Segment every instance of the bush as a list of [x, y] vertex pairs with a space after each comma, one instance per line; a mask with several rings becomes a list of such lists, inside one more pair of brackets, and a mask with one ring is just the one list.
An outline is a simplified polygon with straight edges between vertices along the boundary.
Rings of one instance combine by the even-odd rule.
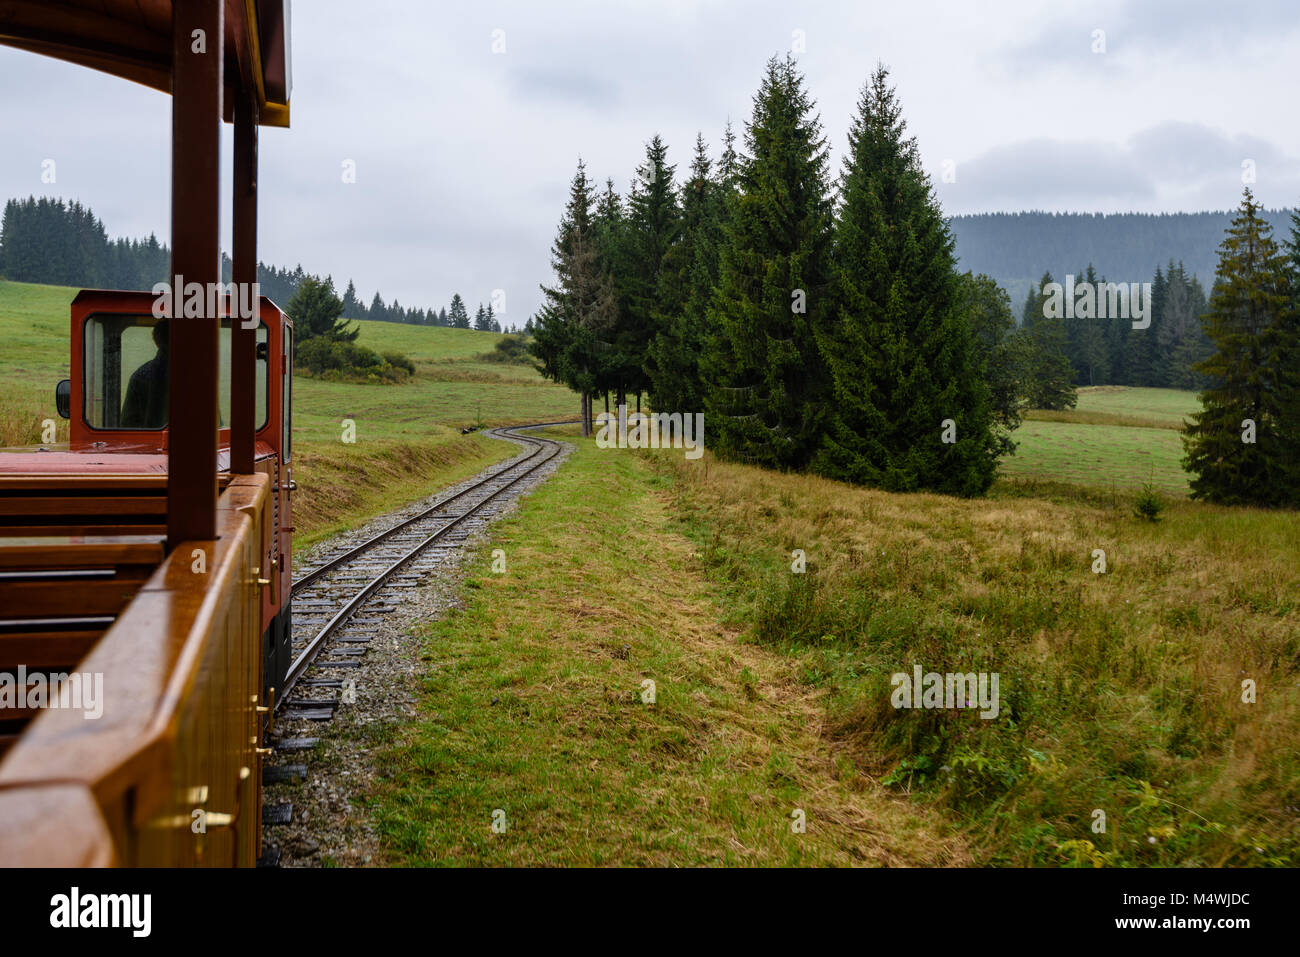
[[496, 344], [493, 351], [483, 354], [480, 358], [485, 361], [521, 364], [529, 364], [533, 361], [528, 349], [528, 336], [513, 334], [506, 334]]
[[414, 375], [416, 370], [413, 361], [404, 355], [400, 353], [390, 351], [382, 354], [384, 360], [390, 365], [396, 368], [405, 370], [410, 375]]
[[332, 340], [322, 336], [299, 341], [296, 348], [295, 367], [307, 375], [333, 380], [373, 381], [378, 382], [402, 382], [414, 373], [414, 365], [406, 357], [393, 353], [383, 356], [368, 348], [352, 342]]

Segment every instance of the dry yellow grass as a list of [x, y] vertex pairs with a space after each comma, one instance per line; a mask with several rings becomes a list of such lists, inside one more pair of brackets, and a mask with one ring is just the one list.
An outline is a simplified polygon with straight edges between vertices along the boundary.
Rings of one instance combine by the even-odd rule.
[[[663, 456], [678, 489], [675, 509], [701, 545], [716, 578], [730, 588], [731, 619], [762, 643], [791, 655], [829, 697], [829, 731], [856, 763], [951, 808], [971, 828], [984, 859], [1021, 863], [1065, 863], [1075, 841], [1091, 841], [1099, 860], [1116, 863], [1217, 864], [1292, 862], [1300, 829], [1300, 700], [1295, 676], [1300, 657], [1300, 514], [1176, 503], [1154, 524], [1136, 519], [1122, 497], [1090, 504], [1027, 498], [960, 500], [930, 495], [897, 495], [706, 460], [694, 464]], [[1002, 719], [983, 723], [968, 713], [898, 712], [888, 705], [888, 676], [918, 663], [930, 671], [999, 671], [1004, 702]], [[1112, 825], [1103, 836], [1090, 831], [1095, 808], [1105, 809]], [[808, 575], [790, 574], [790, 552], [806, 551]], [[1095, 549], [1106, 551], [1106, 574], [1092, 572]], [[1259, 689], [1254, 704], [1241, 700], [1247, 679]]]

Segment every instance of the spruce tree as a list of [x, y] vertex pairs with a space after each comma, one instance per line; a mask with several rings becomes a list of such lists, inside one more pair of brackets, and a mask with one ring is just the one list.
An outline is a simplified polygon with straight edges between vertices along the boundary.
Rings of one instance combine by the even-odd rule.
[[357, 298], [355, 286], [352, 280], [349, 281], [342, 300], [342, 315], [352, 318], [362, 318], [362, 308]]
[[1104, 298], [1104, 284], [1106, 280], [1098, 274], [1091, 262], [1081, 275], [1081, 281], [1090, 284], [1094, 296], [1078, 295], [1075, 308], [1075, 352], [1074, 356], [1075, 384], [1092, 386], [1104, 384], [1110, 381], [1110, 355], [1107, 346], [1105, 328], [1107, 321], [1098, 315], [1102, 310], [1100, 303]]
[[457, 292], [451, 300], [448, 313], [448, 325], [455, 328], [470, 329], [470, 319], [464, 301]]
[[1285, 274], [1290, 294], [1284, 316], [1278, 373], [1279, 405], [1284, 424], [1281, 446], [1279, 453], [1282, 486], [1291, 493], [1284, 498], [1293, 506], [1300, 506], [1300, 204], [1297, 204], [1290, 217], [1291, 231], [1283, 246]]
[[629, 327], [628, 309], [629, 289], [633, 272], [629, 264], [630, 253], [626, 212], [622, 199], [615, 190], [612, 178], [607, 178], [604, 191], [597, 200], [592, 218], [592, 239], [595, 245], [596, 264], [602, 275], [608, 277], [612, 301], [613, 321], [603, 326], [595, 338], [594, 345], [599, 361], [593, 389], [593, 394], [622, 393], [629, 371], [637, 366], [635, 359], [621, 348], [630, 343], [626, 336], [619, 341], [618, 332]]
[[1163, 357], [1160, 353], [1160, 331], [1164, 323], [1165, 304], [1168, 288], [1168, 279], [1162, 268], [1158, 266], [1153, 280], [1150, 307], [1150, 325], [1145, 329], [1131, 331], [1130, 340], [1134, 345], [1134, 367], [1132, 382], [1135, 386], [1156, 387], [1166, 379]]
[[1024, 338], [1018, 334], [1008, 295], [992, 277], [967, 272], [959, 276], [962, 311], [970, 318], [972, 333], [972, 347], [979, 353], [978, 360], [985, 371], [984, 375], [990, 396], [990, 408], [996, 431], [996, 451], [999, 456], [1014, 453], [1016, 446], [1011, 437], [1021, 423], [1025, 400], [1023, 380], [1025, 363]]
[[358, 336], [361, 329], [342, 315], [342, 302], [338, 297], [331, 281], [312, 276], [305, 276], [285, 311], [294, 321], [295, 340], [298, 344], [320, 336], [328, 341], [353, 342]]
[[586, 176], [584, 164], [580, 161], [571, 185], [569, 200], [552, 249], [552, 267], [557, 275], [554, 286], [542, 286], [544, 303], [535, 318], [530, 351], [541, 360], [543, 375], [567, 385], [583, 397], [584, 435], [591, 424], [589, 398], [594, 392], [601, 377], [602, 354], [597, 346], [598, 340], [609, 338], [616, 315], [612, 283], [608, 274], [601, 269], [591, 212], [592, 201], [590, 183]]
[[736, 139], [732, 122], [728, 118], [723, 135], [723, 147], [719, 158], [716, 182], [726, 196], [730, 196], [738, 190], [739, 158], [735, 147]]
[[805, 467], [820, 444], [829, 383], [814, 331], [828, 313], [829, 258], [832, 206], [827, 175], [827, 149], [821, 125], [792, 58], [769, 60], [745, 133], [747, 155], [737, 161], [738, 194], [732, 205], [721, 255], [718, 285], [709, 310], [710, 343], [703, 371], [710, 386], [705, 403], [711, 444], [721, 454], [772, 467]]
[[1196, 389], [1205, 387], [1204, 377], [1195, 371], [1194, 367], [1214, 353], [1214, 347], [1205, 334], [1200, 318], [1207, 308], [1204, 292], [1195, 277], [1188, 277], [1180, 261], [1168, 274], [1162, 322], [1157, 339], [1160, 353], [1164, 358], [1163, 373], [1159, 386], [1180, 389]]
[[712, 166], [702, 134], [698, 134], [690, 175], [682, 187], [681, 241], [668, 249], [661, 269], [658, 299], [662, 313], [650, 348], [651, 392], [654, 408], [692, 413], [703, 410], [704, 390], [699, 361], [706, 342], [707, 310], [718, 275], [718, 250], [723, 222], [721, 186], [711, 178]]
[[1260, 209], [1248, 187], [1220, 250], [1216, 279], [1204, 327], [1217, 352], [1196, 367], [1211, 380], [1201, 397], [1202, 407], [1186, 430], [1184, 466], [1196, 476], [1191, 481], [1192, 497], [1227, 504], [1289, 505], [1300, 500], [1295, 450], [1300, 439], [1295, 369], [1300, 356], [1300, 325], [1286, 259], [1272, 237], [1272, 227], [1259, 216]]
[[880, 65], [864, 87], [850, 131], [840, 188], [841, 200], [833, 250], [834, 318], [818, 330], [823, 359], [829, 367], [834, 388], [827, 429], [813, 466], [827, 477], [899, 491], [930, 489], [962, 495], [982, 494], [993, 481], [999, 444], [993, 434], [989, 394], [968, 314], [962, 307], [951, 236], [921, 163], [915, 138], [905, 137], [905, 123], [885, 66]]
[[674, 182], [675, 166], [667, 162], [667, 147], [657, 133], [647, 145], [645, 160], [638, 168], [628, 196], [625, 230], [626, 251], [623, 263], [625, 281], [619, 285], [621, 323], [615, 337], [617, 350], [626, 363], [620, 374], [620, 389], [639, 393], [649, 389], [654, 375], [654, 359], [650, 352], [651, 342], [676, 304], [665, 305], [659, 298], [662, 291], [660, 279], [665, 257], [680, 240], [680, 211]]
[[1023, 312], [1018, 347], [1023, 358], [1022, 393], [1029, 409], [1061, 410], [1074, 407], [1077, 402], [1077, 394], [1073, 384], [1072, 367], [1065, 352], [1067, 339], [1063, 319], [1046, 315], [1046, 287], [1054, 281], [1049, 271], [1043, 275], [1037, 287], [1031, 287]]

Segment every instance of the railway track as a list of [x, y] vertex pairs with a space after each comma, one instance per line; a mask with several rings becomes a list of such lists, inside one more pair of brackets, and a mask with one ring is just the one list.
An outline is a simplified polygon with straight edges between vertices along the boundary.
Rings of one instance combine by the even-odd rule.
[[[386, 617], [399, 609], [404, 591], [418, 587], [447, 557], [492, 520], [515, 497], [508, 494], [562, 452], [564, 444], [522, 432], [565, 422], [488, 430], [491, 435], [523, 446], [527, 454], [515, 457], [457, 491], [439, 497], [431, 506], [356, 545], [341, 545], [296, 580], [292, 589], [293, 657], [283, 689], [277, 690], [269, 742], [277, 753], [309, 750], [319, 740], [306, 732], [283, 734], [284, 725], [297, 729], [332, 720], [340, 707], [355, 701], [357, 683], [368, 647], [380, 631]], [[299, 764], [269, 763], [263, 768], [263, 785], [305, 780], [306, 766]], [[261, 822], [266, 826], [291, 822], [293, 805], [265, 803]], [[262, 863], [274, 865], [280, 855], [274, 850]]]
[[[321, 719], [320, 710], [335, 708], [338, 699], [304, 699], [293, 696], [300, 686], [335, 689], [346, 684], [341, 677], [306, 678], [309, 669], [344, 671], [356, 667], [378, 616], [390, 612], [400, 590], [417, 586], [440, 562], [443, 553], [458, 546], [493, 517], [508, 500], [503, 495], [559, 453], [563, 446], [551, 440], [518, 433], [544, 425], [489, 430], [488, 434], [531, 447], [530, 455], [506, 463], [471, 485], [435, 502], [432, 506], [356, 546], [341, 549], [294, 582], [292, 593], [294, 654], [283, 689], [277, 694], [276, 714], [290, 720], [301, 717]], [[337, 648], [338, 643], [354, 647]]]

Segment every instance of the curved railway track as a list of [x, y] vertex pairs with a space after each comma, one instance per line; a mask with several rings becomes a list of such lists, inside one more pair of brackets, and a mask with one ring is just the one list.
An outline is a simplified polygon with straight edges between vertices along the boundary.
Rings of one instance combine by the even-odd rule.
[[[283, 689], [276, 694], [275, 714], [282, 719], [329, 720], [340, 700], [331, 692], [348, 687], [343, 677], [306, 677], [309, 671], [340, 673], [359, 667], [369, 636], [377, 632], [378, 616], [393, 610], [387, 603], [397, 589], [413, 588], [440, 563], [443, 552], [458, 547], [510, 500], [503, 495], [554, 457], [564, 448], [559, 442], [519, 433], [563, 422], [488, 430], [489, 434], [532, 448], [524, 458], [516, 457], [474, 483], [438, 501], [426, 509], [354, 547], [343, 547], [294, 583], [292, 591], [294, 654]], [[294, 697], [299, 688], [323, 691], [330, 697]], [[311, 637], [299, 642], [304, 632]]]

